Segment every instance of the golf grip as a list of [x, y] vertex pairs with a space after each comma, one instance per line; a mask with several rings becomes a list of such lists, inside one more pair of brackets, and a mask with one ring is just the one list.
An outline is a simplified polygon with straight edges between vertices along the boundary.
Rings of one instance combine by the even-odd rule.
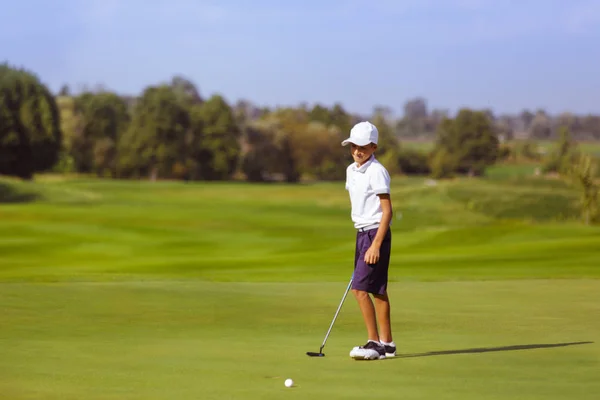
[[320, 350], [321, 352], [324, 347], [331, 330], [344, 302], [347, 295], [351, 287], [353, 280], [353, 274], [352, 276], [346, 290], [340, 303], [328, 330], [326, 334]]

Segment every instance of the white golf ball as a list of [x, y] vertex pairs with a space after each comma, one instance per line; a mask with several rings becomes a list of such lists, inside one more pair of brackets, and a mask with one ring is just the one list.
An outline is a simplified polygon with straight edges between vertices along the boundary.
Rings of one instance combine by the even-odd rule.
[[286, 387], [292, 387], [293, 385], [293, 380], [288, 378], [289, 379], [286, 379], [284, 383]]

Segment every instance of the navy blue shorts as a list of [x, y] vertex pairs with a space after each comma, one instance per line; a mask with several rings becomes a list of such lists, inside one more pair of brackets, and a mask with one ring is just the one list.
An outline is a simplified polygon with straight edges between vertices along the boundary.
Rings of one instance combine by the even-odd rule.
[[362, 232], [357, 232], [356, 241], [354, 274], [352, 288], [354, 289], [382, 295], [387, 293], [388, 276], [388, 272], [391, 250], [391, 231], [389, 228], [380, 247], [380, 252], [379, 261], [375, 264], [367, 264], [364, 260], [365, 255], [377, 233], [378, 228]]

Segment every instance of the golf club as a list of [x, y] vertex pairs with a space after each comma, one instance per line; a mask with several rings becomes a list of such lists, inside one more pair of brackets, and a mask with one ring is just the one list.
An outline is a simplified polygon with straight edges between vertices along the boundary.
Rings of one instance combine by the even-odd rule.
[[332, 321], [328, 330], [326, 334], [323, 342], [319, 350], [319, 352], [307, 352], [306, 354], [311, 357], [323, 357], [326, 355], [322, 352], [328, 337], [330, 333], [334, 323], [339, 313], [342, 306], [349, 291], [353, 280], [353, 274], [352, 276], [343, 297], [339, 305]]

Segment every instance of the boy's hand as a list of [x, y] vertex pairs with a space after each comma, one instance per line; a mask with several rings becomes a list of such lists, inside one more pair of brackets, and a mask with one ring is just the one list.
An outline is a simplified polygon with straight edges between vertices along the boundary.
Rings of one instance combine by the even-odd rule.
[[368, 264], [375, 264], [378, 262], [380, 254], [379, 247], [373, 244], [369, 247], [369, 248], [365, 254], [364, 261]]

